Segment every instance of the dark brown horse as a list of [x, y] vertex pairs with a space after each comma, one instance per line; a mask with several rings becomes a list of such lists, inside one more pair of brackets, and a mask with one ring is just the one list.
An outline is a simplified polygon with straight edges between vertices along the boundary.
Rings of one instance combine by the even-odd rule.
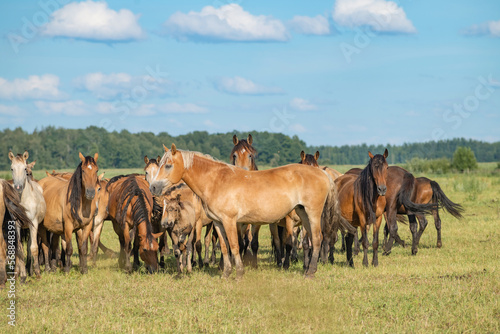
[[[56, 262], [59, 250], [58, 246], [60, 236], [63, 235], [66, 243], [66, 258], [64, 270], [68, 272], [72, 266], [71, 261], [73, 250], [71, 239], [72, 233], [80, 229], [84, 230], [82, 237], [78, 239], [78, 245], [80, 265], [80, 272], [87, 273], [87, 242], [90, 231], [89, 224], [91, 224], [97, 209], [97, 194], [100, 189], [100, 183], [97, 175], [98, 171], [97, 161], [98, 157], [97, 153], [92, 157], [85, 157], [80, 153], [79, 155], [81, 162], [69, 180], [59, 177], [50, 176], [38, 181], [42, 188], [47, 207], [46, 215], [40, 227], [39, 233], [42, 239], [42, 247], [45, 257], [46, 270], [56, 269]], [[46, 230], [55, 234], [51, 242], [53, 260], [49, 261], [48, 254], [49, 243]]]
[[132, 174], [128, 176], [119, 175], [111, 179], [106, 187], [106, 191], [109, 192], [108, 213], [113, 223], [113, 227], [119, 238], [121, 248], [119, 262], [120, 267], [129, 272], [131, 271], [130, 257], [132, 249], [131, 244], [134, 240], [134, 263], [137, 267], [139, 264], [138, 254], [145, 263], [146, 268], [150, 273], [158, 271], [158, 244], [156, 239], [164, 233], [154, 234], [150, 220], [153, 208], [153, 199], [151, 194], [148, 189], [149, 185], [142, 176]]
[[[401, 240], [397, 234], [397, 223], [394, 211], [398, 214], [407, 214], [410, 222], [410, 230], [412, 234], [412, 254], [415, 255], [418, 251], [418, 247], [419, 241], [428, 223], [424, 215], [429, 212], [433, 215], [437, 234], [437, 246], [439, 249], [442, 245], [441, 234], [441, 221], [438, 210], [439, 208], [443, 208], [456, 218], [462, 218], [463, 207], [460, 205], [451, 201], [445, 194], [438, 183], [425, 177], [420, 177], [415, 179], [411, 193], [411, 202], [423, 205], [425, 210], [422, 212], [414, 208], [408, 207], [408, 204], [397, 205], [396, 208], [388, 208], [387, 222], [384, 230], [385, 238], [390, 232], [391, 236], [385, 244], [385, 253], [390, 253], [394, 239]], [[390, 166], [388, 172], [388, 183], [400, 182], [403, 174], [408, 173], [404, 169], [394, 166]], [[420, 227], [417, 232], [417, 224], [417, 217]]]
[[[9, 265], [10, 271], [14, 271], [14, 263], [16, 263], [16, 273], [23, 270], [24, 255], [22, 250], [20, 238], [20, 231], [21, 227], [28, 227], [32, 225], [16, 191], [6, 180], [0, 179], [0, 220], [1, 224], [0, 239], [0, 288], [4, 288], [7, 279], [6, 272], [6, 261]], [[7, 256], [7, 246], [6, 238], [9, 243], [9, 256]], [[20, 275], [23, 282], [26, 278], [26, 273]], [[12, 254], [12, 246], [16, 247], [15, 254]], [[15, 225], [10, 225], [8, 221], [16, 221]], [[4, 231], [6, 231], [6, 235], [4, 237]]]
[[[370, 160], [367, 166], [363, 169], [359, 175], [351, 174], [346, 174], [335, 180], [338, 188], [339, 200], [343, 217], [355, 227], [360, 227], [363, 238], [363, 248], [364, 252], [363, 265], [368, 267], [368, 248], [367, 227], [373, 224], [373, 254], [372, 265], [378, 266], [378, 234], [382, 215], [385, 209], [386, 201], [385, 196], [387, 189], [386, 182], [388, 165], [386, 160], [388, 153], [387, 148], [383, 155], [378, 154], [374, 156], [371, 152], [368, 152]], [[346, 237], [346, 248], [347, 260], [350, 266], [354, 266], [352, 255], [352, 244], [355, 236], [349, 233]]]

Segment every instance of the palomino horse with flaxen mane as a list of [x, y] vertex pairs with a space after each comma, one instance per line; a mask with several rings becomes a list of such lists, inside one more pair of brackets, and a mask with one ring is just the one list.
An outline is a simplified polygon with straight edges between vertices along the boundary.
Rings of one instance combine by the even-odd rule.
[[[1, 225], [0, 238], [0, 288], [4, 288], [7, 280], [6, 264], [9, 264], [10, 271], [14, 271], [14, 260], [16, 264], [16, 273], [21, 273], [21, 280], [24, 281], [26, 277], [26, 273], [22, 274], [24, 268], [23, 261], [24, 256], [21, 244], [20, 235], [20, 231], [21, 227], [28, 228], [32, 224], [24, 208], [21, 203], [18, 195], [10, 184], [5, 179], [0, 179], [0, 221]], [[7, 243], [4, 237], [6, 237], [10, 246], [14, 240], [16, 246], [15, 255], [7, 257]], [[15, 221], [15, 225], [8, 224], [11, 221]], [[4, 231], [6, 231], [6, 235], [4, 236]]]
[[[92, 157], [85, 157], [79, 152], [80, 163], [69, 180], [59, 177], [49, 176], [39, 181], [42, 188], [47, 207], [46, 215], [39, 230], [42, 240], [42, 246], [45, 257], [46, 270], [55, 270], [59, 251], [58, 245], [60, 236], [63, 235], [66, 243], [66, 259], [64, 269], [68, 273], [72, 266], [71, 257], [73, 252], [72, 241], [72, 233], [80, 229], [84, 230], [82, 237], [78, 241], [80, 271], [85, 274], [88, 270], [87, 265], [87, 243], [92, 221], [97, 209], [97, 194], [100, 189], [100, 183], [97, 175], [98, 171], [97, 161], [98, 157], [97, 153]], [[50, 245], [47, 236], [47, 230], [54, 234]], [[52, 257], [49, 261], [49, 245], [53, 249]]]
[[35, 161], [29, 164], [27, 162], [29, 155], [28, 151], [25, 151], [23, 155], [19, 154], [15, 155], [11, 152], [9, 152], [9, 158], [12, 162], [11, 167], [14, 188], [18, 193], [21, 199], [21, 203], [24, 207], [28, 216], [32, 223], [29, 227], [30, 232], [29, 237], [30, 250], [34, 261], [34, 271], [37, 278], [40, 278], [40, 269], [38, 259], [38, 241], [37, 234], [39, 223], [44, 220], [46, 209], [46, 204], [43, 195], [43, 190], [41, 186], [28, 175], [34, 165]]
[[[173, 143], [172, 149], [165, 152], [160, 162], [158, 172], [152, 180], [150, 188], [154, 195], [159, 195], [171, 185], [183, 180], [201, 199], [209, 216], [213, 219], [220, 238], [221, 248], [224, 258], [224, 268], [223, 277], [228, 277], [231, 272], [231, 262], [228, 256], [228, 246], [230, 247], [235, 261], [237, 277], [241, 277], [244, 272], [242, 261], [239, 252], [237, 223], [269, 224], [280, 220], [295, 208], [302, 221], [303, 225], [311, 236], [313, 247], [313, 255], [305, 277], [313, 277], [317, 269], [317, 263], [321, 242], [321, 221], [323, 209], [326, 204], [330, 216], [339, 216], [335, 186], [323, 171], [298, 164], [284, 166], [263, 171], [247, 171], [225, 163], [214, 160], [212, 157], [189, 151], [178, 151]], [[334, 221], [342, 222], [341, 218]], [[348, 223], [346, 228], [350, 228]]]
[[113, 178], [107, 183], [106, 190], [109, 194], [108, 211], [113, 224], [113, 227], [119, 238], [120, 244], [120, 253], [119, 266], [129, 272], [132, 270], [130, 259], [132, 249], [131, 244], [134, 240], [134, 263], [137, 268], [139, 265], [139, 256], [144, 262], [147, 270], [151, 273], [158, 271], [158, 244], [156, 239], [164, 234], [162, 233], [154, 234], [150, 220], [153, 208], [153, 199], [151, 194], [148, 189], [148, 184], [142, 175], [133, 174], [126, 176], [121, 175]]

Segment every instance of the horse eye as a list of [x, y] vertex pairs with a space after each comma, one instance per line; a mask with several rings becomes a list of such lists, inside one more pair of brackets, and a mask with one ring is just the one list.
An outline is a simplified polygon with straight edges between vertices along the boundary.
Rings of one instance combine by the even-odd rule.
[[145, 175], [148, 175], [148, 172], [146, 170]]

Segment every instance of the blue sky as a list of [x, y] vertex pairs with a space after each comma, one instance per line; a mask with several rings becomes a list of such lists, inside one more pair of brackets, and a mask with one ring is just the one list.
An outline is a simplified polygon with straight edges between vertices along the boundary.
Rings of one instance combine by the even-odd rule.
[[28, 131], [50, 125], [72, 128], [82, 128], [93, 125], [115, 130], [166, 132], [176, 135], [198, 130], [214, 132], [265, 130], [298, 136], [313, 145], [376, 144], [397, 144], [462, 137], [491, 141], [500, 141], [500, 1], [397, 1], [375, 0], [286, 1], [97, 1], [38, 0], [0, 2], [0, 129], [20, 127]]

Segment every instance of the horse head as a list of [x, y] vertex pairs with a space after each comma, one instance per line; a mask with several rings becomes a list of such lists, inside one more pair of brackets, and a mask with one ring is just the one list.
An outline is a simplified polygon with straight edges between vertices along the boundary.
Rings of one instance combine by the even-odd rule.
[[79, 155], [81, 162], [81, 177], [82, 187], [85, 191], [85, 196], [88, 200], [92, 200], [95, 196], [96, 192], [100, 190], [100, 183], [98, 177], [98, 164], [97, 166], [98, 153], [95, 153], [94, 157], [89, 157], [91, 156], [84, 157], [80, 151]]
[[9, 153], [9, 158], [12, 162], [11, 167], [13, 182], [14, 189], [21, 195], [23, 191], [29, 174], [32, 169], [28, 170], [27, 160], [29, 157], [28, 151], [25, 151], [22, 155], [17, 153], [16, 157], [10, 150]]
[[300, 160], [299, 164], [311, 165], [309, 166], [319, 167], [317, 160], [318, 160], [320, 155], [319, 151], [315, 151], [317, 152], [313, 155], [309, 154], [305, 154], [305, 152], [303, 151], [301, 151], [300, 155], [301, 157], [301, 162]]
[[386, 193], [387, 189], [386, 183], [388, 164], [386, 160], [388, 155], [388, 151], [386, 148], [383, 155], [380, 154], [374, 155], [370, 152], [368, 152], [370, 159], [370, 168], [373, 179], [376, 185], [378, 195], [383, 197]]
[[160, 159], [162, 158], [158, 155], [159, 156], [155, 159], [148, 159], [147, 154], [144, 158], [145, 166], [144, 168], [146, 181], [150, 184], [151, 184], [152, 180], [152, 178], [156, 173], [158, 171]]
[[230, 157], [231, 164], [242, 168], [246, 170], [258, 170], [255, 161], [255, 156], [257, 155], [257, 151], [255, 149], [252, 145], [253, 141], [251, 134], [250, 133], [246, 139], [239, 140], [235, 134], [233, 137], [233, 142], [234, 146], [231, 152]]
[[165, 152], [158, 165], [158, 169], [156, 173], [152, 176], [150, 185], [150, 189], [151, 193], [155, 196], [159, 196], [163, 193], [165, 189], [171, 185], [179, 182], [182, 178], [185, 169], [183, 156], [181, 151], [177, 151], [175, 144], [172, 144], [171, 150], [170, 150], [164, 146]]

